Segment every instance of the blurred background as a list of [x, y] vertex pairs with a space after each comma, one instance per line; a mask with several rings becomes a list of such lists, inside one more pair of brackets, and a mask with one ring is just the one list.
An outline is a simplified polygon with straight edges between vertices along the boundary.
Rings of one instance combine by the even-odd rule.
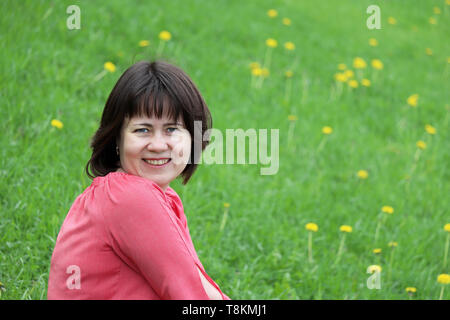
[[[240, 1], [236, 0], [132, 1], [4, 1], [0, 1], [0, 123], [2, 131], [0, 138], [0, 299], [46, 299], [48, 275], [52, 251], [61, 225], [73, 201], [91, 182], [84, 171], [91, 154], [89, 142], [98, 126], [107, 97], [121, 74], [138, 60], [163, 59], [184, 69], [197, 85], [212, 113], [214, 129], [279, 129], [279, 171], [274, 175], [260, 175], [261, 165], [201, 165], [186, 187], [177, 180], [171, 185], [181, 196], [195, 248], [207, 272], [232, 299], [447, 299], [449, 228], [449, 81], [449, 0]], [[381, 29], [369, 29], [367, 21], [379, 17]], [[379, 16], [366, 12], [370, 5], [378, 5]], [[377, 281], [376, 288], [367, 283], [374, 274]], [[76, 11], [67, 9], [74, 4], [79, 8], [79, 20]]]

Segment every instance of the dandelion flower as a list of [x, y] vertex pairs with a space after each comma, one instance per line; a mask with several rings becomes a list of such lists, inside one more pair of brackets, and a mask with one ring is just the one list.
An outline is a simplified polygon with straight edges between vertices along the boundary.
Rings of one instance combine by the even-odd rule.
[[389, 214], [393, 214], [394, 212], [394, 211], [393, 207], [389, 206], [383, 206], [381, 209], [382, 212]]
[[347, 64], [341, 63], [339, 64], [338, 65], [338, 70], [342, 70], [340, 71], [346, 70], [347, 66], [345, 65]]
[[430, 56], [434, 54], [433, 53], [432, 49], [428, 48], [426, 48], [425, 53]]
[[291, 19], [287, 18], [283, 18], [282, 21], [283, 24], [287, 26], [290, 26], [291, 24]]
[[284, 45], [285, 49], [286, 49], [291, 51], [295, 49], [295, 47], [294, 43], [290, 42], [286, 42]]
[[361, 84], [366, 87], [370, 87], [371, 83], [371, 81], [369, 80], [364, 78], [364, 79], [361, 80]]
[[364, 61], [365, 60], [359, 57], [357, 57], [353, 60], [353, 64], [354, 68], [358, 69], [362, 69], [366, 67], [366, 62]]
[[358, 178], [363, 179], [367, 179], [368, 175], [368, 172], [365, 170], [359, 170], [357, 173]]
[[388, 246], [391, 247], [397, 247], [398, 243], [394, 241], [392, 241], [388, 243]]
[[266, 45], [269, 47], [273, 48], [277, 47], [278, 44], [276, 40], [272, 38], [270, 38], [266, 40]]
[[442, 284], [446, 284], [445, 285], [450, 283], [450, 275], [446, 274], [440, 274], [437, 279], [438, 282]]
[[417, 140], [416, 146], [421, 149], [422, 149], [422, 150], [426, 148], [426, 143], [424, 141], [420, 140], [418, 142]]
[[437, 24], [437, 20], [433, 17], [430, 17], [429, 19], [429, 23], [433, 25], [436, 25]]
[[290, 121], [294, 121], [298, 120], [298, 117], [294, 115], [288, 115], [288, 120]]
[[336, 73], [335, 75], [335, 79], [339, 82], [346, 82], [347, 80], [347, 75], [346, 77], [345, 73]]
[[347, 78], [352, 78], [354, 76], [354, 72], [351, 70], [346, 70], [344, 73]]
[[322, 129], [322, 133], [325, 134], [329, 135], [330, 134], [334, 131], [333, 130], [330, 126], [324, 126]]
[[167, 31], [164, 30], [159, 33], [159, 38], [164, 41], [167, 41], [171, 39], [171, 33]]
[[318, 225], [314, 223], [307, 223], [305, 226], [306, 230], [316, 232], [318, 231]]
[[286, 78], [291, 78], [293, 76], [293, 72], [291, 70], [287, 70], [285, 73]]
[[224, 208], [229, 208], [230, 207], [230, 203], [226, 202], [223, 203]]
[[372, 273], [377, 272], [381, 272], [382, 270], [381, 266], [377, 265], [372, 265], [368, 267], [368, 272]]
[[408, 293], [416, 293], [417, 289], [414, 287], [407, 287], [405, 291]]
[[434, 14], [441, 14], [441, 11], [439, 7], [434, 7], [433, 10]]
[[342, 232], [351, 233], [352, 231], [352, 227], [348, 225], [343, 225], [340, 227], [340, 231]]
[[446, 223], [448, 224], [445, 224], [444, 229], [446, 232], [450, 232], [450, 223]]
[[54, 119], [51, 121], [51, 125], [54, 127], [59, 128], [57, 129], [61, 129], [63, 128], [63, 124], [60, 120]]
[[382, 252], [382, 249], [380, 248], [375, 248], [374, 250], [373, 248], [373, 253], [376, 254], [378, 254]]
[[377, 39], [373, 38], [370, 38], [369, 41], [369, 45], [374, 47], [378, 45], [378, 43]]
[[259, 68], [262, 66], [257, 62], [251, 62], [249, 66], [250, 66], [251, 69]]
[[147, 40], [141, 40], [141, 42], [140, 40], [138, 44], [139, 46], [140, 47], [145, 47], [149, 46], [150, 42]]
[[254, 67], [256, 68], [252, 68], [252, 75], [257, 76], [261, 76], [262, 74], [262, 69], [258, 67]]
[[446, 5], [450, 5], [450, 0], [446, 0]]
[[111, 62], [106, 62], [104, 65], [104, 69], [112, 73], [113, 72], [115, 72], [116, 68], [116, 66]]
[[392, 25], [395, 25], [397, 22], [397, 20], [393, 17], [388, 17], [388, 23]]
[[425, 127], [426, 132], [430, 134], [434, 134], [433, 135], [436, 133], [436, 129], [432, 126], [428, 124]]
[[270, 18], [274, 18], [278, 16], [278, 14], [277, 10], [273, 9], [271, 9], [267, 11], [267, 14]]
[[349, 86], [353, 88], [357, 88], [358, 86], [358, 81], [353, 79], [348, 82]]
[[382, 62], [378, 59], [373, 59], [371, 62], [372, 67], [375, 69], [380, 70], [384, 68], [382, 67], [384, 67]]
[[418, 103], [419, 95], [418, 94], [415, 94], [411, 95], [411, 96], [407, 98], [407, 102], [410, 106], [415, 107], [419, 104]]

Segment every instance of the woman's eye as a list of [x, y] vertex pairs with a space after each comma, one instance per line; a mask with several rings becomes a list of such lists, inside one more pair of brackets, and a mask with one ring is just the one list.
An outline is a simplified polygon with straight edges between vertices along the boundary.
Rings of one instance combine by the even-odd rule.
[[139, 128], [141, 129], [137, 129], [136, 132], [144, 132], [140, 130], [149, 130], [146, 128]]
[[170, 127], [166, 129], [168, 130], [167, 131], [170, 133], [176, 132], [174, 131], [178, 129], [174, 127]]

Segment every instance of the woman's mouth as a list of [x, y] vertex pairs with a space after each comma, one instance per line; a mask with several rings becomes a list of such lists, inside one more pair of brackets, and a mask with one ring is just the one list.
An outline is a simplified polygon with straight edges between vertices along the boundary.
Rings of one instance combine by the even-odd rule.
[[171, 160], [170, 158], [166, 158], [162, 159], [143, 159], [143, 161], [147, 163], [149, 165], [153, 167], [162, 167], [168, 164]]

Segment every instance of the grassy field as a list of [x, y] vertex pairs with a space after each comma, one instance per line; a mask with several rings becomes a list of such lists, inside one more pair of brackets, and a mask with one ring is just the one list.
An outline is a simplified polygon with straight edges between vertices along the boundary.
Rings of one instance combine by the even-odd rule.
[[[450, 233], [443, 229], [449, 221], [449, 81], [449, 1], [419, 0], [263, 1], [128, 1], [126, 6], [122, 1], [8, 1], [0, 1], [0, 106], [1, 144], [0, 155], [0, 265], [1, 299], [46, 299], [50, 259], [59, 229], [73, 201], [91, 182], [83, 170], [90, 156], [89, 142], [98, 125], [106, 99], [121, 73], [137, 60], [153, 60], [160, 49], [162, 58], [183, 68], [198, 86], [212, 112], [214, 127], [218, 129], [279, 129], [279, 171], [274, 175], [260, 175], [261, 165], [201, 165], [186, 187], [176, 180], [172, 186], [182, 198], [192, 237], [199, 256], [208, 273], [231, 299], [449, 299], [450, 291], [437, 281], [438, 275], [450, 273], [448, 260], [444, 265], [444, 256]], [[381, 29], [369, 30], [366, 24], [368, 6], [375, 3], [381, 8]], [[66, 7], [77, 4], [81, 11], [80, 30], [68, 30]], [[369, 289], [367, 268], [373, 264], [382, 267], [380, 289]], [[172, 36], [162, 48], [158, 33], [168, 30]], [[113, 72], [104, 70], [105, 62], [112, 62], [117, 69]], [[317, 232], [305, 230], [306, 223], [317, 223]], [[353, 66], [357, 56], [365, 61], [359, 70]], [[340, 232], [341, 225], [351, 225], [352, 233]], [[268, 38], [277, 40], [276, 48], [265, 45]], [[382, 61], [381, 70], [371, 66], [374, 59]], [[51, 126], [54, 119], [61, 121], [63, 128]], [[392, 214], [381, 211], [385, 205], [393, 208]], [[269, 9], [277, 10], [277, 17], [268, 17]], [[285, 42], [292, 42], [296, 47], [287, 51]], [[139, 47], [140, 40], [149, 40], [149, 46]], [[410, 295], [404, 290], [415, 286], [416, 292]], [[331, 133], [323, 133], [323, 127], [331, 127]], [[341, 240], [345, 235], [345, 241], [338, 256]], [[345, 64], [345, 70], [338, 70], [339, 64]]]

